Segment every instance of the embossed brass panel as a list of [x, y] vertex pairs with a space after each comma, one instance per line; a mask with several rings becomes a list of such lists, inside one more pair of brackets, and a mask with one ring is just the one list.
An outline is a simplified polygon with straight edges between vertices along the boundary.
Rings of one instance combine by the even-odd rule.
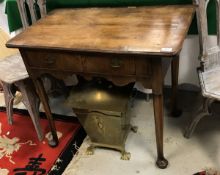
[[73, 88], [71, 93], [66, 103], [72, 107], [80, 122], [86, 131], [91, 140], [92, 144], [88, 149], [88, 154], [93, 154], [93, 147], [103, 147], [115, 149], [121, 151], [122, 155], [121, 159], [128, 160], [130, 157], [130, 153], [125, 152], [125, 143], [128, 132], [130, 129], [130, 94], [132, 90], [133, 85], [129, 85], [125, 87], [117, 87], [106, 81], [98, 80], [84, 83]]

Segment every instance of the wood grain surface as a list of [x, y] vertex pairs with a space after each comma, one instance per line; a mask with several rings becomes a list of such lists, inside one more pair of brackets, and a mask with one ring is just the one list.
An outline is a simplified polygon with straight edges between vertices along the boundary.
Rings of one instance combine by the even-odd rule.
[[7, 47], [24, 48], [40, 48], [77, 51], [87, 51], [113, 53], [128, 53], [158, 55], [165, 55], [172, 56], [176, 54], [181, 50], [184, 38], [185, 38], [195, 10], [195, 6], [191, 5], [173, 5], [171, 6], [155, 6], [139, 7], [117, 8], [106, 8], [60, 9], [50, 12], [47, 17], [43, 18], [7, 43]]

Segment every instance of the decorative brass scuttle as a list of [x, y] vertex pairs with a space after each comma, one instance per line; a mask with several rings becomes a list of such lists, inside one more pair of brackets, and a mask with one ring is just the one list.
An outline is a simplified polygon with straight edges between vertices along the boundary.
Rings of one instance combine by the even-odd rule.
[[[130, 95], [132, 90], [133, 84], [128, 85], [123, 87], [117, 87], [107, 81], [103, 80], [95, 80], [87, 82], [80, 83], [73, 88], [67, 101], [68, 106], [72, 107], [74, 112], [77, 116], [80, 122], [86, 131], [91, 140], [91, 144], [87, 150], [87, 154], [91, 155], [94, 154], [94, 147], [102, 147], [114, 149], [118, 150], [122, 153], [121, 159], [126, 160], [130, 160], [130, 153], [125, 151], [125, 143], [128, 133], [131, 128], [130, 121], [131, 99]], [[135, 127], [132, 128], [135, 132], [138, 129]]]

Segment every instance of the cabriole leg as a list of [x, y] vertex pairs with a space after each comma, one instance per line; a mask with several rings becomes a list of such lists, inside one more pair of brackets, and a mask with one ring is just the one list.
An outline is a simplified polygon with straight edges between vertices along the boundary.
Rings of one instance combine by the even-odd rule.
[[157, 153], [158, 157], [157, 158], [156, 164], [159, 168], [164, 169], [167, 167], [168, 163], [168, 161], [164, 158], [163, 147], [163, 95], [155, 95], [154, 93], [153, 98], [154, 111], [155, 125], [156, 138], [157, 148]]
[[164, 158], [163, 147], [163, 119], [164, 115], [163, 110], [163, 78], [162, 63], [162, 59], [158, 59], [160, 58], [156, 59], [152, 62], [154, 67], [153, 72], [152, 88], [153, 92], [153, 104], [154, 110], [155, 128], [156, 135], [157, 153], [157, 159], [156, 164], [159, 168], [163, 169], [167, 167], [168, 163], [168, 161]]

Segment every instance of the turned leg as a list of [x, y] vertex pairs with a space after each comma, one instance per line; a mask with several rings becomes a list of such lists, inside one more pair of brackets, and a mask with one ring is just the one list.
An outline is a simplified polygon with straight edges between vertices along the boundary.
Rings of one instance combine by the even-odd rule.
[[6, 108], [6, 111], [8, 119], [8, 123], [11, 124], [13, 123], [13, 103], [15, 92], [13, 92], [12, 87], [14, 85], [10, 84], [7, 83], [3, 82], [2, 82], [2, 86], [4, 91], [4, 95]]
[[29, 113], [33, 123], [38, 136], [38, 138], [41, 142], [42, 141], [44, 137], [43, 134], [42, 129], [40, 125], [39, 110], [39, 99], [37, 95], [33, 86], [33, 84], [31, 80], [30, 79], [26, 79], [16, 82], [15, 84], [18, 88], [20, 91], [22, 95], [22, 101], [23, 103], [26, 107]]
[[49, 100], [47, 95], [43, 86], [42, 80], [39, 78], [34, 81], [36, 89], [38, 93], [40, 99], [42, 103], [48, 120], [50, 129], [51, 131], [52, 136], [52, 140], [49, 141], [49, 145], [52, 147], [53, 147], [57, 146], [59, 141], [58, 140], [58, 139], [55, 126], [52, 116], [50, 108], [48, 101]]
[[202, 105], [200, 105], [199, 109], [198, 109], [192, 117], [193, 117], [186, 129], [184, 135], [185, 138], [190, 138], [196, 127], [199, 122], [202, 118], [206, 116], [210, 116], [212, 114], [210, 109], [211, 105], [214, 101], [215, 100], [211, 99], [205, 98]]
[[178, 101], [177, 96], [178, 88], [178, 84], [179, 68], [179, 56], [178, 56], [174, 58], [173, 59], [171, 65], [172, 82], [172, 87], [171, 104], [171, 115], [174, 117], [179, 117], [182, 113], [183, 112], [179, 109], [178, 108]]
[[168, 161], [164, 158], [163, 147], [163, 119], [164, 115], [163, 110], [163, 79], [162, 64], [162, 60], [158, 58], [159, 59], [156, 59], [152, 62], [153, 68], [152, 82], [153, 98], [154, 115], [155, 123], [156, 140], [157, 148], [157, 159], [156, 164], [159, 168], [163, 169], [167, 167], [168, 163]]

